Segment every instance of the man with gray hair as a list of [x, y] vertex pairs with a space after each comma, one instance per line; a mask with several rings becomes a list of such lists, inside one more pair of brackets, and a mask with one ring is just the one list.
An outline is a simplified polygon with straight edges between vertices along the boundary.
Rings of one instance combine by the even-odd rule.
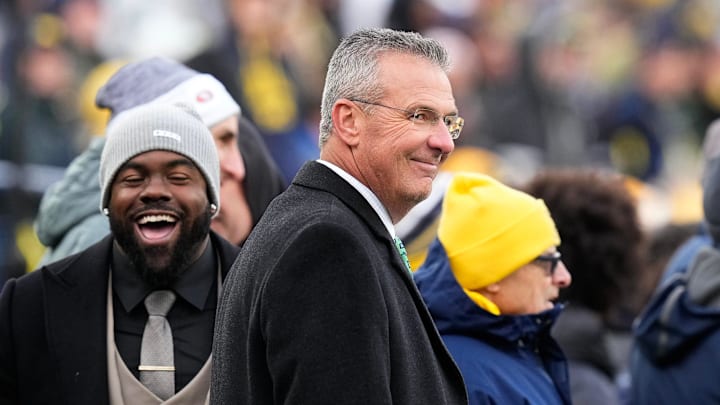
[[446, 51], [437, 42], [414, 33], [368, 28], [343, 39], [330, 61], [322, 100], [320, 131], [321, 159], [307, 163], [298, 173], [289, 188], [273, 201], [252, 232], [227, 279], [217, 316], [211, 400], [215, 403], [276, 404], [464, 404], [468, 402], [461, 374], [444, 345], [413, 282], [402, 242], [395, 236], [394, 226], [412, 207], [428, 196], [440, 165], [451, 152], [462, 127], [447, 74], [449, 67]]
[[57, 403], [88, 404], [159, 404], [169, 399], [175, 404], [197, 404], [207, 402], [210, 387], [211, 353], [216, 306], [222, 280], [240, 249], [210, 230], [211, 219], [220, 211], [220, 163], [213, 136], [197, 112], [188, 105], [156, 103], [136, 107], [118, 114], [109, 126], [99, 168], [100, 209], [109, 219], [111, 234], [83, 251], [45, 266], [20, 278], [8, 280], [0, 294], [0, 404]]

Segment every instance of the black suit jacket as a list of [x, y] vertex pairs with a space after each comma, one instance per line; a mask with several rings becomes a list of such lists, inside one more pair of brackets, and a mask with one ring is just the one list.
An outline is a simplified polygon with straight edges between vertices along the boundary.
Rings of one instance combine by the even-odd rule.
[[[0, 294], [0, 404], [107, 404], [108, 400], [106, 331], [107, 289], [113, 237], [108, 236], [96, 244], [77, 254], [48, 265], [22, 277], [8, 281]], [[223, 276], [227, 271], [240, 249], [211, 232], [212, 243], [219, 252]]]
[[326, 167], [316, 162], [309, 162], [300, 171], [289, 188], [272, 202], [246, 242], [226, 281], [216, 320], [211, 401], [220, 404], [459, 404], [467, 403], [464, 384], [460, 373], [445, 347], [421, 298], [385, 227], [363, 196], [343, 179]]

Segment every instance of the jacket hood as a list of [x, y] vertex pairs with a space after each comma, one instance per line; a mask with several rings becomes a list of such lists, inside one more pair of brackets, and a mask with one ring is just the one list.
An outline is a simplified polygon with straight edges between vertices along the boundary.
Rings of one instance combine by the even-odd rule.
[[432, 315], [440, 334], [456, 334], [514, 341], [531, 337], [549, 336], [551, 327], [562, 310], [562, 305], [558, 304], [553, 308], [538, 314], [517, 316], [511, 315], [502, 315], [496, 316], [479, 307], [465, 294], [452, 273], [445, 250], [441, 243], [436, 239], [430, 246], [427, 259], [414, 275], [414, 279], [427, 306]]
[[100, 186], [98, 177], [101, 153], [105, 142], [105, 138], [99, 138], [94, 140], [86, 150], [70, 163], [63, 179], [51, 186], [43, 195], [35, 222], [35, 229], [39, 239], [45, 246], [55, 247], [69, 230], [88, 217], [101, 214], [99, 209], [100, 203]]
[[720, 270], [720, 251], [710, 247], [704, 247], [698, 253], [686, 273], [678, 273], [669, 278], [652, 299], [643, 314], [639, 317], [634, 329], [637, 347], [651, 361], [660, 365], [678, 360], [695, 347], [697, 342], [715, 330], [720, 322]]

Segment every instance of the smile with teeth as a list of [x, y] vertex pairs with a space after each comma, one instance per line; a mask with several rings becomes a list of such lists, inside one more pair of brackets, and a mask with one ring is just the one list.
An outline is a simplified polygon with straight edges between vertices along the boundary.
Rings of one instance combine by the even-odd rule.
[[164, 222], [175, 223], [176, 219], [168, 215], [146, 215], [148, 216], [141, 217], [138, 222], [141, 226], [142, 225], [150, 223]]
[[177, 221], [177, 219], [172, 216], [165, 214], [160, 214], [156, 215], [146, 215], [141, 217], [137, 222], [139, 230], [143, 237], [149, 240], [158, 240], [169, 236], [175, 228]]

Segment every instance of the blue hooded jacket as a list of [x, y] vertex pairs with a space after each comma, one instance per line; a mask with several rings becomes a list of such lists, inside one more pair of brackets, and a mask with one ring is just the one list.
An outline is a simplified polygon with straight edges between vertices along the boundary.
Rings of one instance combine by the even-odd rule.
[[703, 177], [703, 205], [706, 230], [710, 237], [694, 256], [685, 272], [680, 271], [669, 275], [659, 287], [641, 315], [636, 321], [634, 332], [634, 345], [630, 361], [631, 383], [630, 395], [632, 404], [669, 404], [684, 403], [701, 404], [720, 403], [720, 384], [717, 379], [720, 366], [720, 252], [718, 245], [720, 236], [720, 157], [715, 157], [706, 162]]
[[459, 367], [465, 380], [471, 405], [484, 404], [571, 404], [566, 358], [550, 333], [550, 329], [562, 309], [562, 305], [536, 315], [511, 316], [507, 315], [493, 315], [477, 305], [465, 294], [452, 273], [445, 249], [437, 239], [430, 246], [427, 259], [414, 275], [414, 279], [444, 341]]
[[651, 301], [635, 326], [635, 346], [631, 356], [631, 404], [703, 404], [720, 403], [720, 385], [717, 380], [720, 369], [720, 267], [720, 251], [711, 247], [704, 247], [699, 252], [686, 273], [677, 273], [669, 278]]

